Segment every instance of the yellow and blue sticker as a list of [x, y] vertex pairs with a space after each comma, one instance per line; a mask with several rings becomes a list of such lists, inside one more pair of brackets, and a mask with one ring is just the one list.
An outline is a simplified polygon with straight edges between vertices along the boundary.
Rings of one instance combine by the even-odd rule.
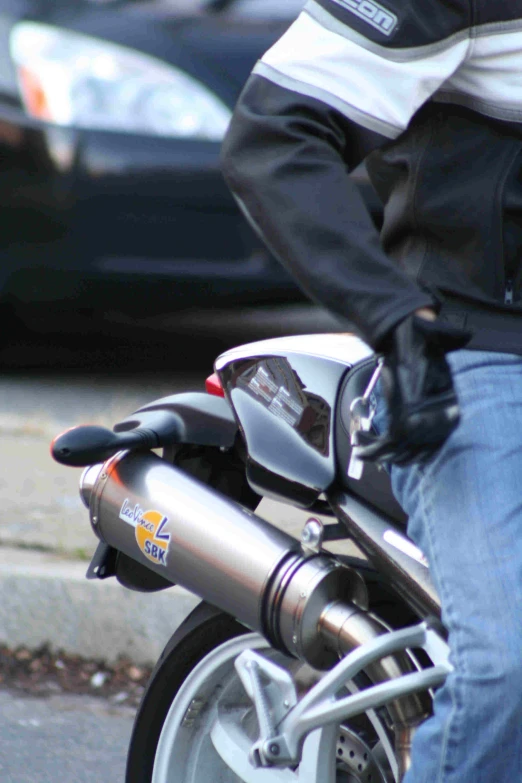
[[158, 565], [166, 566], [171, 536], [167, 530], [168, 518], [160, 512], [153, 510], [143, 511], [139, 505], [131, 506], [127, 498], [123, 503], [119, 514], [120, 518], [135, 528], [136, 541], [141, 552], [152, 562]]

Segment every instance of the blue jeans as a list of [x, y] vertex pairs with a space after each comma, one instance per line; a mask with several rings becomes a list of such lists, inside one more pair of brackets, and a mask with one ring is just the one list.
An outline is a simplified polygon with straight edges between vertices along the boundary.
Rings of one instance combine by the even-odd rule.
[[[442, 602], [444, 623], [448, 630], [453, 672], [435, 695], [434, 715], [418, 729], [414, 741], [411, 768], [404, 783], [522, 783], [522, 356], [465, 350], [448, 355], [461, 408], [461, 423], [440, 450], [425, 466], [391, 467], [392, 490], [409, 516], [408, 534], [426, 556]], [[377, 389], [377, 412], [374, 422], [378, 432], [386, 427], [386, 406]]]

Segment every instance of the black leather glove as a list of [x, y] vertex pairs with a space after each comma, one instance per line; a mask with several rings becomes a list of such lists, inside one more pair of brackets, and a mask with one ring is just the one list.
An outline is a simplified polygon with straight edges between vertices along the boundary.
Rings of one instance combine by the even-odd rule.
[[380, 438], [367, 433], [359, 433], [357, 454], [363, 460], [392, 463], [402, 465], [429, 459], [445, 441], [458, 424], [460, 416], [458, 403], [445, 353], [464, 347], [471, 337], [471, 333], [457, 329], [443, 322], [426, 320], [416, 315], [411, 315], [397, 326], [382, 347], [384, 361], [381, 378], [389, 414], [389, 430]]

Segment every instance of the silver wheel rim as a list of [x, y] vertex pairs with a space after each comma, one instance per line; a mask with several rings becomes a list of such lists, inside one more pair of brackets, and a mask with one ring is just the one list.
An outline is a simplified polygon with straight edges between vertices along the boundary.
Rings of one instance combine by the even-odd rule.
[[[234, 662], [238, 655], [246, 649], [262, 650], [278, 663], [288, 665], [296, 664], [270, 647], [265, 639], [257, 634], [247, 634], [230, 640], [214, 649], [191, 671], [176, 694], [163, 726], [155, 756], [152, 783], [250, 783], [314, 783], [319, 779], [324, 783], [336, 783], [336, 758], [340, 734], [339, 727], [326, 727], [309, 735], [305, 743], [302, 762], [295, 771], [287, 769], [254, 769], [247, 758], [252, 743], [257, 737], [257, 723], [252, 705], [235, 671]], [[388, 758], [393, 751], [389, 743], [386, 749], [381, 741], [381, 750], [394, 770], [387, 777], [375, 778], [375, 783], [396, 779], [395, 759]], [[342, 779], [358, 783], [359, 779], [348, 771]], [[383, 730], [380, 721], [374, 715], [377, 737]], [[332, 764], [325, 765], [325, 750]], [[373, 726], [372, 715], [367, 714]]]

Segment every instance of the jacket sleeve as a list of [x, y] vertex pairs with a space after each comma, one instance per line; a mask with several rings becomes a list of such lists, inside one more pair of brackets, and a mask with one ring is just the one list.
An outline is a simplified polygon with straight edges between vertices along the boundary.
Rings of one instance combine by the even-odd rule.
[[[331, 15], [328, 9], [340, 0], [321, 0], [321, 4], [312, 2], [256, 66], [241, 95], [222, 149], [223, 174], [246, 217], [278, 258], [312, 299], [352, 322], [365, 341], [377, 350], [391, 329], [417, 308], [433, 305], [433, 300], [384, 255], [376, 230], [356, 185], [348, 178], [349, 170], [364, 158], [365, 150], [359, 143], [362, 131], [383, 143], [403, 133], [414, 113], [464, 61], [468, 43], [462, 35], [450, 35], [449, 39], [396, 50], [390, 44], [391, 32], [372, 29], [368, 38], [359, 31], [365, 24], [357, 17], [353, 26], [350, 15]], [[368, 9], [372, 3], [366, 1], [358, 6]]]

